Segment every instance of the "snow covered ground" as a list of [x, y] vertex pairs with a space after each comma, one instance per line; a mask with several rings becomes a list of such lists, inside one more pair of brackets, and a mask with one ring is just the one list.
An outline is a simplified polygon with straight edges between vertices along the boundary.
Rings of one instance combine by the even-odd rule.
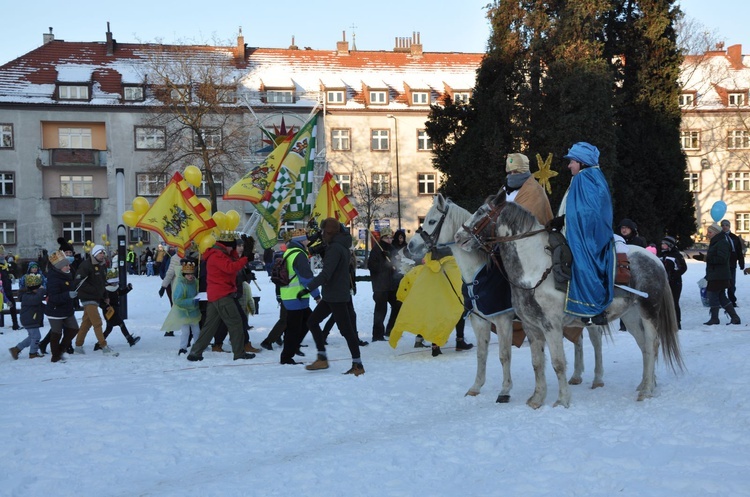
[[[683, 284], [681, 345], [688, 371], [676, 376], [659, 362], [657, 397], [636, 403], [642, 355], [629, 334], [616, 331], [604, 345], [605, 388], [589, 389], [593, 374], [592, 349], [586, 339], [588, 366], [583, 385], [573, 387], [571, 408], [552, 408], [557, 389], [551, 366], [546, 366], [549, 391], [545, 407], [535, 411], [524, 404], [534, 388], [528, 345], [513, 350], [514, 387], [510, 404], [495, 404], [501, 381], [496, 339], [492, 342], [487, 384], [479, 397], [464, 397], [475, 376], [475, 352], [455, 352], [453, 336], [441, 356], [433, 359], [429, 349], [414, 350], [412, 336], [406, 334], [395, 351], [384, 341], [362, 348], [365, 376], [341, 375], [351, 365], [345, 343], [335, 330], [329, 339], [330, 369], [316, 372], [278, 363], [279, 351], [264, 351], [251, 361], [232, 361], [230, 354], [206, 352], [204, 362], [190, 363], [177, 354], [179, 338], [166, 338], [159, 329], [168, 311], [168, 298], [158, 298], [159, 277], [133, 276], [128, 328], [143, 339], [131, 349], [117, 329], [108, 341], [121, 355], [115, 359], [93, 351], [93, 330], [86, 339], [87, 354], [70, 356], [66, 364], [52, 364], [47, 358], [28, 360], [28, 348], [16, 362], [6, 352], [26, 335], [24, 331], [11, 331], [9, 316], [0, 339], [0, 426], [4, 427], [0, 451], [0, 495], [17, 496], [466, 496], [607, 496], [750, 496], [750, 329], [746, 325], [705, 327], [708, 311], [701, 306], [696, 282], [704, 272], [704, 264], [691, 260]], [[260, 314], [251, 318], [251, 340], [257, 347], [277, 319], [278, 311], [268, 277], [259, 272]], [[361, 282], [355, 302], [361, 338], [370, 340], [373, 306], [369, 283]], [[738, 277], [739, 315], [750, 323], [750, 275]], [[311, 336], [305, 339], [307, 360], [315, 356]], [[572, 370], [572, 345], [566, 342], [569, 375]], [[466, 325], [467, 340], [474, 341], [471, 325]]]

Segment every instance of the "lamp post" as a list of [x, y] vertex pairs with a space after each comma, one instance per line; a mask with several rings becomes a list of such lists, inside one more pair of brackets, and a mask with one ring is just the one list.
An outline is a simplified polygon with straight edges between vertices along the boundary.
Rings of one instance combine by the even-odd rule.
[[394, 115], [388, 113], [387, 118], [394, 120], [394, 125], [395, 129], [394, 134], [395, 158], [396, 174], [397, 203], [397, 214], [398, 228], [400, 231], [402, 227], [401, 218], [400, 180], [399, 167], [399, 159], [398, 136], [398, 121]]

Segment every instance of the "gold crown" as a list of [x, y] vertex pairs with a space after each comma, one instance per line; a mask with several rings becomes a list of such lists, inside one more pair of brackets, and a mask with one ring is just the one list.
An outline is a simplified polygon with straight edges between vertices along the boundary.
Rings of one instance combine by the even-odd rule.
[[227, 242], [231, 242], [236, 240], [240, 238], [240, 234], [235, 231], [221, 231], [216, 237], [216, 241]]
[[303, 236], [307, 236], [307, 233], [305, 229], [301, 228], [296, 228], [298, 229], [289, 230], [285, 232], [283, 237], [285, 242], [289, 242], [292, 238]]
[[117, 268], [112, 267], [107, 269], [106, 276], [107, 279], [115, 279], [119, 278], [119, 272]]
[[194, 262], [190, 261], [186, 261], [181, 263], [182, 273], [184, 275], [193, 274], [194, 276], [196, 269], [196, 265]]
[[41, 286], [42, 282], [42, 278], [40, 274], [29, 273], [25, 277], [24, 281], [27, 288], [37, 287]]
[[67, 258], [63, 252], [58, 250], [53, 252], [49, 256], [49, 260], [51, 264], [55, 267], [59, 269], [69, 264]]

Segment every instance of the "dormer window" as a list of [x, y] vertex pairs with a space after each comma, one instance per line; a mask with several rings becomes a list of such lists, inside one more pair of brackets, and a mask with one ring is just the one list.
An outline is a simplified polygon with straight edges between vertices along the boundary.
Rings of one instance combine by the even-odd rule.
[[345, 94], [344, 90], [330, 90], [326, 92], [326, 100], [328, 104], [341, 105], [345, 104]]
[[386, 91], [382, 90], [374, 90], [369, 92], [370, 99], [370, 104], [375, 105], [384, 105], [388, 104], [388, 96]]
[[687, 107], [694, 106], [695, 104], [695, 95], [692, 93], [684, 93], [679, 96], [679, 106], [682, 107]]
[[144, 91], [142, 86], [123, 86], [123, 99], [126, 101], [144, 101]]
[[430, 103], [429, 92], [416, 91], [412, 93], [412, 105], [427, 105]]
[[294, 103], [294, 95], [292, 90], [268, 90], [266, 93], [267, 103]]
[[454, 103], [459, 104], [463, 103], [468, 105], [470, 97], [470, 92], [455, 92], [453, 96]]
[[58, 100], [89, 100], [89, 87], [86, 85], [58, 85]]
[[728, 93], [728, 106], [745, 106], [745, 94], [740, 92]]

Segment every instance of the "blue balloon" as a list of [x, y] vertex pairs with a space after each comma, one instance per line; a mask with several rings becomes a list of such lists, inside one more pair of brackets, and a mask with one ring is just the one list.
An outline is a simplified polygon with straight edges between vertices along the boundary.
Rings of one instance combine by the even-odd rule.
[[721, 221], [726, 213], [727, 207], [726, 202], [719, 200], [714, 203], [711, 209], [710, 213], [713, 220], [717, 223]]

